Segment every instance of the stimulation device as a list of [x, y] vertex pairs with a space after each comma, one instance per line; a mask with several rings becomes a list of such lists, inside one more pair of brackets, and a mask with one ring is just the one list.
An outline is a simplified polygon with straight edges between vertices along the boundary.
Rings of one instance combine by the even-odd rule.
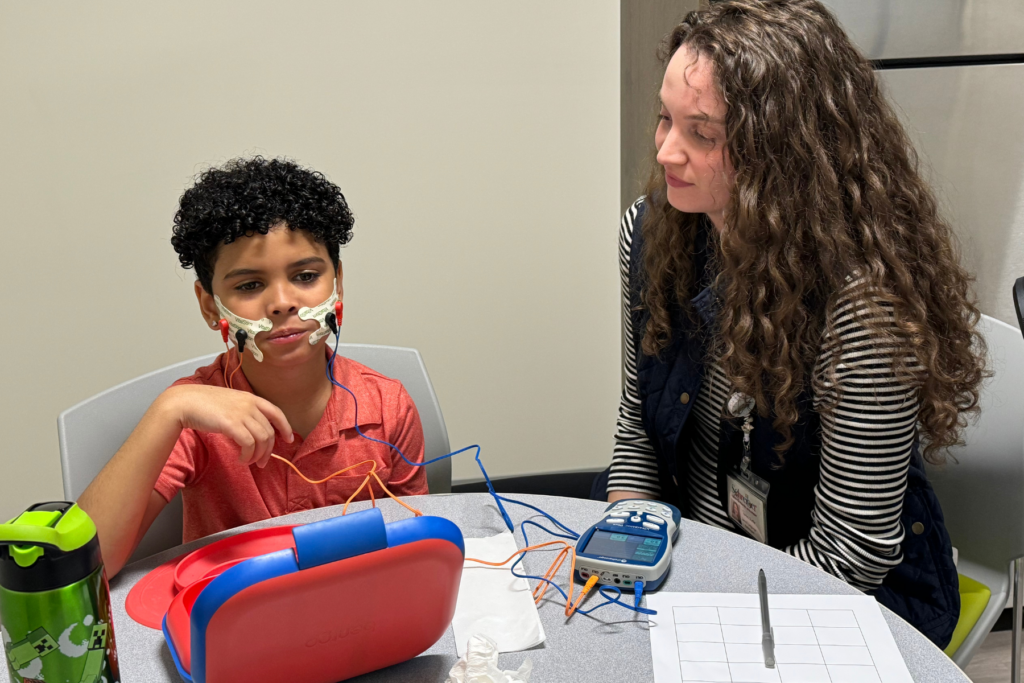
[[604, 517], [580, 536], [576, 546], [576, 579], [584, 583], [592, 576], [598, 576], [598, 584], [633, 589], [639, 582], [644, 590], [655, 590], [660, 586], [668, 571], [672, 553], [672, 543], [675, 539], [680, 521], [680, 511], [673, 506], [659, 501], [640, 499], [627, 499], [612, 504], [606, 509]]

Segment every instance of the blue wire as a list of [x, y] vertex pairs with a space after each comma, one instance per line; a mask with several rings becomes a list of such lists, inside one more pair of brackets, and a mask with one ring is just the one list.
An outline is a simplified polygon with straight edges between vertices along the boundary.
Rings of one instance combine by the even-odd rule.
[[[346, 391], [352, 398], [354, 403], [355, 429], [359, 436], [370, 441], [387, 446], [397, 452], [406, 463], [414, 467], [422, 467], [444, 459], [451, 457], [476, 448], [475, 460], [484, 476], [487, 487], [495, 501], [508, 530], [514, 533], [514, 525], [502, 502], [504, 499], [508, 502], [517, 502], [501, 498], [496, 492], [480, 458], [482, 448], [478, 445], [472, 445], [424, 462], [416, 463], [409, 460], [397, 446], [388, 442], [365, 435], [359, 427], [358, 416], [358, 400], [353, 392], [335, 379], [333, 370], [340, 339], [340, 335], [335, 335], [336, 340], [332, 355], [327, 366], [327, 376], [332, 384]], [[565, 527], [545, 513], [542, 513], [561, 527]]]
[[526, 534], [523, 526], [527, 524], [537, 527], [550, 535], [571, 540], [578, 540], [578, 535], [562, 534], [551, 530], [537, 522], [530, 520], [525, 520], [521, 523], [520, 527], [525, 540], [526, 538]]
[[[530, 504], [499, 496], [495, 490], [481, 460], [481, 446], [471, 445], [427, 461], [418, 463], [410, 461], [397, 446], [388, 442], [365, 435], [359, 427], [358, 416], [358, 400], [353, 392], [335, 379], [333, 370], [341, 336], [335, 335], [336, 339], [333, 351], [327, 366], [327, 376], [331, 383], [347, 392], [352, 397], [354, 404], [355, 430], [359, 436], [367, 440], [387, 446], [397, 452], [408, 465], [415, 467], [422, 467], [476, 448], [475, 460], [484, 476], [486, 485], [509, 531], [514, 533], [514, 525], [502, 502], [519, 505], [530, 509], [545, 517], [569, 535], [554, 532], [531, 520], [525, 520], [520, 527], [527, 547], [529, 544], [524, 525], [531, 524], [554, 536], [575, 540], [579, 538], [579, 534], [560, 522], [548, 513]], [[587, 610], [577, 609], [576, 612], [587, 615], [606, 605], [614, 603], [630, 610], [646, 614], [655, 615], [656, 611], [628, 605], [618, 600], [622, 592], [614, 586], [602, 586], [598, 591], [607, 600]], [[525, 557], [525, 552], [511, 565], [510, 571], [514, 576], [545, 582], [555, 588], [567, 602], [569, 596], [555, 583], [543, 577], [516, 573], [515, 568]], [[610, 598], [605, 592], [606, 588], [615, 591], [615, 598]]]
[[527, 503], [502, 497], [495, 494], [502, 501], [526, 507], [546, 517], [561, 529], [572, 535], [573, 539], [575, 540], [579, 538], [579, 534], [566, 526], [547, 513], [534, 506]]

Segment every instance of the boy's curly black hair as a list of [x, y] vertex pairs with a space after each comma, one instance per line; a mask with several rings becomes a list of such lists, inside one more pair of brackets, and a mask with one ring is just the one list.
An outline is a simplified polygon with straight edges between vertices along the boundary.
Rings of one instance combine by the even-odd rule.
[[184, 268], [194, 267], [199, 281], [206, 291], [212, 293], [212, 279], [218, 248], [241, 237], [267, 233], [273, 227], [283, 222], [290, 228], [305, 230], [318, 242], [324, 244], [336, 268], [339, 262], [339, 247], [351, 241], [354, 219], [341, 190], [318, 172], [303, 168], [285, 159], [266, 159], [257, 155], [251, 159], [239, 158], [203, 172], [192, 187], [182, 194], [175, 217], [171, 242]]

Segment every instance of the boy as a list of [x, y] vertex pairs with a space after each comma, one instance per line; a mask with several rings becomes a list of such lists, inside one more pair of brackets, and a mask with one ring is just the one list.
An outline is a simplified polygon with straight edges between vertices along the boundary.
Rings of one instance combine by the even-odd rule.
[[[171, 241], [183, 267], [196, 269], [195, 293], [206, 325], [219, 333], [222, 319], [231, 319], [234, 348], [190, 377], [179, 380], [154, 401], [132, 434], [81, 496], [79, 504], [95, 521], [108, 576], [116, 575], [162, 508], [181, 490], [184, 507], [184, 543], [228, 528], [296, 511], [346, 502], [371, 468], [366, 464], [320, 485], [309, 484], [284, 463], [271, 458], [272, 453], [289, 460], [309, 479], [320, 480], [349, 465], [372, 459], [380, 477], [395, 495], [427, 494], [424, 468], [410, 466], [392, 449], [359, 437], [355, 429], [355, 406], [349, 393], [332, 385], [325, 373], [330, 352], [318, 320], [309, 318], [308, 311], [343, 295], [339, 246], [350, 241], [353, 219], [340, 189], [317, 173], [283, 160], [255, 157], [206, 171], [181, 198]], [[423, 434], [418, 412], [401, 383], [339, 356], [334, 363], [334, 378], [359, 397], [359, 428], [368, 436], [395, 444], [412, 462], [423, 462]], [[235, 334], [239, 325], [253, 332], [239, 350]], [[365, 487], [357, 500], [370, 495]]]

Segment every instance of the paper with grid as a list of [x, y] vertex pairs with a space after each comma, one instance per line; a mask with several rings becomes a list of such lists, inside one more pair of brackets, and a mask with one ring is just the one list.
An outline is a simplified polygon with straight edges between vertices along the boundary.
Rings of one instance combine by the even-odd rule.
[[776, 669], [764, 667], [759, 601], [755, 594], [673, 593], [659, 592], [647, 596], [647, 606], [659, 613], [650, 617], [650, 632], [656, 683], [912, 683], [912, 679], [876, 601], [869, 596], [769, 594], [769, 610], [775, 641]]

